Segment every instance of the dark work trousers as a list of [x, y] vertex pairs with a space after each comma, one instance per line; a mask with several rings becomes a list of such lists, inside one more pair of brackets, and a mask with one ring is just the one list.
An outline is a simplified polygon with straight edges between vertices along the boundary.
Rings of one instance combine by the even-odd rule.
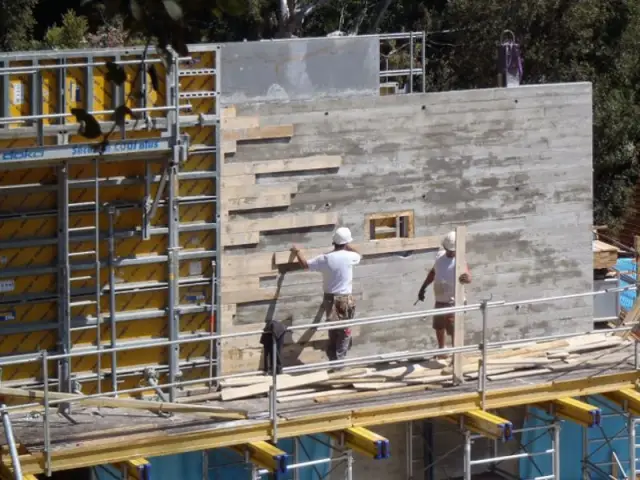
[[[282, 361], [281, 352], [285, 337], [286, 327], [281, 322], [275, 321], [271, 321], [266, 324], [260, 339], [260, 342], [263, 346], [263, 353], [264, 361], [263, 370], [268, 373], [272, 373], [273, 372], [274, 359], [276, 365], [276, 373], [282, 373]], [[276, 341], [276, 354], [277, 358], [273, 359], [273, 340], [274, 336]]]

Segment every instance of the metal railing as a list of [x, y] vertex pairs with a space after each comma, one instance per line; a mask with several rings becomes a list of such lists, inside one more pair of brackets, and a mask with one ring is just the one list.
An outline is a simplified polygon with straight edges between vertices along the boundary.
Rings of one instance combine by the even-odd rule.
[[[535, 304], [589, 297], [635, 289], [636, 285], [583, 293], [528, 299], [517, 301], [484, 301], [466, 306], [427, 310], [363, 318], [358, 320], [338, 321], [322, 324], [312, 323], [287, 327], [288, 332], [305, 329], [313, 329], [318, 331], [411, 320], [419, 320], [436, 315], [481, 311], [483, 315], [482, 334], [482, 343], [449, 348], [398, 352], [357, 357], [282, 368], [284, 373], [318, 370], [334, 367], [369, 365], [394, 361], [428, 358], [448, 353], [452, 354], [479, 351], [483, 357], [478, 366], [477, 390], [482, 396], [482, 406], [484, 410], [487, 385], [486, 359], [489, 350], [505, 347], [514, 347], [521, 344], [574, 337], [578, 335], [586, 335], [630, 331], [632, 326], [617, 327], [605, 331], [592, 329], [584, 331], [493, 342], [486, 342], [490, 309]], [[43, 385], [43, 402], [24, 403], [12, 406], [0, 406], [0, 415], [14, 410], [34, 407], [44, 404], [43, 422], [45, 471], [49, 476], [51, 472], [51, 434], [49, 410], [52, 406], [80, 402], [88, 399], [109, 397], [150, 391], [153, 387], [147, 386], [75, 397], [50, 398], [49, 362], [89, 355], [115, 355], [119, 352], [162, 346], [168, 346], [243, 337], [260, 336], [263, 330], [246, 332], [210, 335], [199, 335], [171, 341], [152, 341], [130, 345], [51, 355], [45, 350], [36, 355], [0, 359], [0, 366], [41, 362]], [[276, 372], [277, 346], [274, 337], [272, 364], [272, 383], [269, 393], [269, 414], [272, 430], [272, 441], [278, 442], [278, 418], [277, 405], [278, 377]], [[178, 386], [204, 385], [226, 379], [247, 377], [262, 373], [258, 371], [247, 372], [159, 384], [157, 388], [174, 388]], [[638, 342], [635, 342], [634, 367], [639, 370]]]

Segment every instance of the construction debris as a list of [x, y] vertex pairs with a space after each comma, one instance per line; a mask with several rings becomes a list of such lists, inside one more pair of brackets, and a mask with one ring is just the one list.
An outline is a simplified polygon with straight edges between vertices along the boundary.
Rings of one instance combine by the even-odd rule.
[[[278, 389], [277, 402], [290, 402], [310, 400], [320, 403], [347, 401], [384, 395], [417, 392], [442, 388], [452, 384], [452, 369], [450, 365], [429, 359], [423, 361], [380, 365], [376, 368], [346, 368], [330, 374], [325, 370], [297, 375], [286, 374], [278, 375], [277, 384]], [[609, 333], [599, 333], [573, 337], [563, 340], [524, 344], [517, 348], [509, 347], [493, 349], [487, 352], [486, 372], [488, 381], [498, 381], [550, 374], [562, 375], [576, 369], [616, 365], [629, 360], [629, 352], [624, 350], [633, 343], [632, 339]], [[255, 376], [222, 381], [222, 401], [250, 398], [267, 395], [272, 384], [272, 376]], [[463, 373], [466, 380], [478, 380], [482, 358], [480, 354], [464, 354]]]

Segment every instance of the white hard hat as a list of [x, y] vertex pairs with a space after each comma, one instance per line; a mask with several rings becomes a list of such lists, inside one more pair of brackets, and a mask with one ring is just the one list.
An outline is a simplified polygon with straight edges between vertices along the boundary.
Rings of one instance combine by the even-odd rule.
[[337, 245], [344, 245], [352, 242], [353, 240], [351, 234], [350, 229], [346, 227], [339, 227], [335, 232], [333, 236], [333, 243]]
[[456, 248], [456, 236], [455, 231], [450, 231], [444, 238], [442, 242], [442, 247], [449, 251], [455, 252]]

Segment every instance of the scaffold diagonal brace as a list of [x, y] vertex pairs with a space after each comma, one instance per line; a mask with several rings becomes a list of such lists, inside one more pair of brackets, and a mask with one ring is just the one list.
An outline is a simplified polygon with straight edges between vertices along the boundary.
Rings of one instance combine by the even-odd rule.
[[260, 467], [268, 470], [274, 474], [274, 479], [277, 480], [282, 475], [287, 473], [288, 467], [287, 463], [288, 453], [265, 441], [257, 441], [232, 448], [241, 455], [248, 453], [250, 462]]
[[332, 433], [332, 437], [339, 441], [344, 441], [344, 446], [370, 458], [375, 459], [387, 459], [390, 455], [390, 444], [388, 439], [372, 431], [362, 427], [353, 427], [341, 431]]

